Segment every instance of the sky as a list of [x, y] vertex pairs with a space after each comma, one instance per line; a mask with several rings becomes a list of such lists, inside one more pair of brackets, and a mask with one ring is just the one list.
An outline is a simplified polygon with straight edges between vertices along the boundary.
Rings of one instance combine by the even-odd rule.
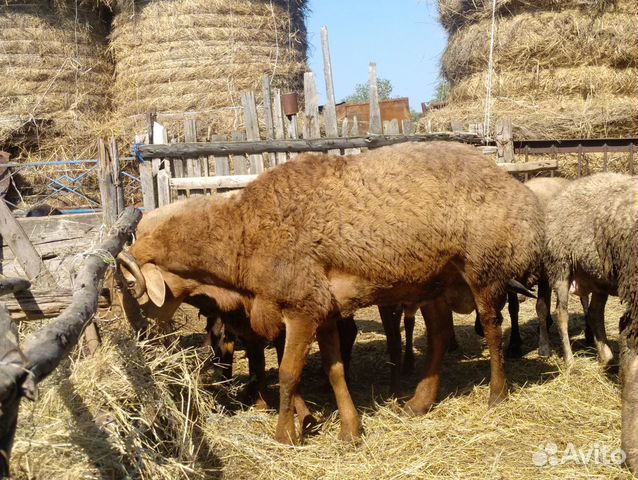
[[320, 29], [325, 25], [328, 30], [335, 96], [337, 102], [354, 92], [356, 84], [368, 82], [368, 64], [374, 61], [377, 65], [377, 77], [390, 80], [393, 87], [392, 97], [408, 96], [411, 110], [421, 111], [420, 103], [433, 98], [439, 78], [439, 61], [447, 41], [447, 35], [437, 20], [437, 0], [309, 0], [310, 11], [307, 20], [309, 47], [308, 57], [310, 69], [315, 73], [320, 104], [325, 102], [325, 87]]

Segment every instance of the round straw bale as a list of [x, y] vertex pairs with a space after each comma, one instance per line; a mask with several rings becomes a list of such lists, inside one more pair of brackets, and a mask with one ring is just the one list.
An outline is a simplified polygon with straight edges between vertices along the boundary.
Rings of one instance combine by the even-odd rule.
[[[496, 15], [500, 17], [515, 15], [524, 12], [543, 10], [550, 11], [560, 11], [568, 8], [577, 9], [586, 15], [598, 14], [604, 11], [628, 13], [636, 15], [637, 5], [634, 0], [538, 0], [534, 1], [526, 0], [496, 0]], [[440, 23], [451, 33], [469, 24], [478, 22], [492, 16], [492, 0], [438, 0]]]
[[96, 11], [62, 1], [54, 3], [44, 0], [7, 0], [0, 5], [0, 93], [0, 146], [15, 146], [20, 133], [31, 127], [46, 127], [54, 137], [67, 134], [72, 137], [76, 131], [82, 131], [85, 127], [84, 120], [93, 120], [108, 107], [108, 88], [113, 69], [105, 54], [106, 26]]
[[273, 87], [299, 91], [302, 87], [303, 73], [306, 68], [305, 0], [263, 2], [255, 0], [159, 0], [134, 3], [133, 8], [122, 7], [116, 10], [113, 22], [111, 49], [116, 63], [116, 78], [113, 87], [115, 114], [120, 122], [143, 126], [144, 116], [150, 109], [164, 115], [163, 122], [170, 124], [172, 119], [181, 120], [185, 112], [196, 113], [201, 127], [213, 127], [220, 133], [227, 133], [238, 124], [241, 90], [253, 89], [260, 95], [262, 77], [265, 73], [271, 76]]
[[[584, 99], [580, 96], [574, 97], [569, 96], [550, 98], [525, 99], [500, 97], [493, 100], [491, 112], [493, 119], [508, 117], [512, 119], [514, 137], [518, 139], [561, 138], [596, 138], [634, 136], [638, 128], [638, 106], [635, 96], [624, 96], [602, 95]], [[419, 123], [422, 127], [430, 122], [435, 131], [449, 131], [452, 120], [465, 124], [483, 122], [485, 102], [472, 101], [451, 103], [440, 109], [428, 112]]]
[[[492, 78], [492, 96], [496, 98], [503, 97], [526, 99], [571, 96], [585, 98], [606, 95], [638, 96], [638, 76], [635, 68], [616, 68], [604, 66], [580, 67], [533, 68], [529, 70], [503, 70], [495, 72]], [[465, 78], [456, 84], [450, 91], [449, 102], [480, 101], [485, 101], [487, 72], [479, 72]]]
[[[620, 68], [635, 68], [637, 64], [638, 50], [635, 33], [638, 28], [638, 16], [622, 13], [603, 13], [594, 17], [583, 15], [577, 10], [565, 10], [557, 13], [551, 12], [522, 13], [513, 17], [501, 18], [497, 24], [494, 46], [494, 66], [496, 70], [516, 68], [529, 71], [533, 68], [548, 68], [558, 66], [606, 66]], [[451, 36], [441, 61], [443, 76], [454, 85], [470, 75], [486, 70], [489, 56], [491, 20], [484, 20], [460, 30]]]

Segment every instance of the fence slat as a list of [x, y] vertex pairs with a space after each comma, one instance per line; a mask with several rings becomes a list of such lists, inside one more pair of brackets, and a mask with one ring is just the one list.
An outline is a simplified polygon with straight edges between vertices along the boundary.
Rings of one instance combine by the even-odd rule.
[[369, 81], [368, 83], [369, 95], [370, 117], [368, 131], [369, 134], [381, 134], [382, 130], [381, 115], [379, 103], [377, 78], [376, 67], [376, 63], [369, 63]]
[[[260, 138], [256, 106], [255, 99], [255, 95], [253, 91], [241, 91], [241, 98], [242, 104], [244, 111], [246, 138], [250, 141], [259, 140]], [[260, 154], [251, 154], [249, 157], [250, 169], [250, 173], [257, 174], [264, 172], [264, 167], [263, 156]]]
[[328, 31], [326, 27], [322, 25], [321, 30], [321, 40], [323, 56], [325, 85], [326, 89], [326, 102], [323, 113], [325, 124], [326, 136], [331, 137], [338, 137], [338, 130], [333, 79], [328, 36]]
[[[226, 175], [230, 175], [229, 157], [222, 155], [214, 155], [215, 169], [215, 176]], [[224, 135], [211, 135], [211, 141], [223, 141], [226, 139]]]
[[320, 138], [319, 114], [318, 105], [318, 99], [314, 74], [311, 72], [304, 72], [304, 79], [305, 110], [304, 127], [304, 139], [316, 138]]
[[[274, 134], [275, 140], [283, 140], [285, 137], [284, 117], [282, 105], [281, 90], [279, 89], [274, 89], [273, 108]], [[287, 159], [286, 154], [282, 152], [276, 152], [276, 164], [286, 163]]]
[[[233, 162], [234, 172], [237, 175], [247, 174], [248, 172], [246, 166], [246, 159], [243, 152], [239, 152], [234, 154], [230, 154]], [[233, 131], [231, 137], [232, 141], [237, 142], [246, 140], [246, 136], [244, 132]]]
[[[264, 110], [264, 117], [266, 137], [268, 141], [275, 139], [272, 99], [271, 91], [270, 76], [266, 73], [262, 79], [262, 91]], [[275, 156], [272, 152], [265, 155], [268, 160], [268, 166], [271, 167], [275, 166], [276, 162]]]
[[159, 207], [169, 204], [171, 200], [170, 193], [170, 188], [169, 183], [170, 177], [169, 173], [167, 169], [163, 169], [158, 172], [157, 178], [158, 198], [158, 203]]
[[[197, 129], [196, 120], [193, 118], [188, 118], [184, 120], [184, 132], [185, 142], [189, 143], [193, 142], [197, 142]], [[186, 173], [188, 177], [198, 177], [202, 175], [201, 163], [200, 163], [199, 159], [193, 158], [187, 158], [186, 161]]]

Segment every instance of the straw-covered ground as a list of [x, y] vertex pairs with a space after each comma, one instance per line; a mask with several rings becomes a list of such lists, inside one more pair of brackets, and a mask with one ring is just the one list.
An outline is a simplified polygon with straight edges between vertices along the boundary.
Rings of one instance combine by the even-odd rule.
[[[210, 370], [201, 375], [203, 360], [194, 348], [176, 348], [169, 352], [151, 343], [135, 342], [114, 314], [100, 321], [106, 335], [104, 347], [92, 359], [76, 354], [43, 384], [36, 404], [23, 403], [12, 463], [15, 479], [137, 478], [150, 479], [205, 478], [253, 479], [316, 478], [334, 479], [459, 478], [631, 478], [624, 469], [612, 465], [576, 463], [571, 446], [585, 454], [590, 450], [601, 460], [620, 446], [620, 413], [618, 377], [602, 373], [593, 355], [583, 347], [582, 314], [575, 297], [571, 302], [571, 329], [578, 358], [574, 370], [565, 373], [561, 357], [539, 358], [536, 352], [536, 325], [533, 302], [523, 302], [521, 312], [525, 356], [519, 360], [508, 360], [506, 367], [511, 385], [510, 399], [494, 409], [487, 409], [489, 367], [487, 354], [473, 330], [474, 316], [456, 316], [455, 323], [461, 350], [448, 354], [444, 365], [440, 403], [424, 417], [410, 418], [399, 412], [397, 401], [387, 401], [389, 375], [382, 328], [375, 307], [359, 311], [357, 317], [360, 332], [354, 352], [350, 383], [352, 395], [363, 417], [365, 434], [359, 446], [338, 441], [338, 424], [333, 397], [321, 369], [317, 349], [313, 347], [302, 383], [305, 397], [324, 422], [319, 434], [306, 439], [302, 446], [288, 448], [273, 441], [276, 413], [240, 408], [236, 399], [243, 383], [248, 382], [246, 360], [242, 351], [236, 355], [237, 381], [229, 387], [210, 383]], [[181, 347], [200, 343], [203, 322], [190, 314], [179, 315]], [[606, 309], [608, 332], [616, 349], [617, 326], [622, 307], [612, 298]], [[271, 348], [267, 353], [272, 405], [276, 404], [276, 359]], [[422, 322], [417, 321], [417, 372], [423, 360], [424, 343]], [[411, 392], [419, 378], [417, 373], [404, 377], [405, 392]], [[556, 332], [551, 333], [555, 353], [560, 343]], [[533, 462], [551, 461], [541, 468]]]

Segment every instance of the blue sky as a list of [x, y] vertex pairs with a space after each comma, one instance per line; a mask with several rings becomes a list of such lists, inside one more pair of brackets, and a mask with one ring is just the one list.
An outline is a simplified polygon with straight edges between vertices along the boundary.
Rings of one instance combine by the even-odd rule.
[[328, 28], [335, 94], [337, 102], [353, 92], [356, 84], [367, 82], [369, 62], [377, 62], [377, 77], [390, 79], [393, 89], [393, 96], [409, 96], [411, 110], [420, 111], [420, 103], [433, 98], [439, 75], [439, 60], [447, 41], [446, 33], [437, 21], [436, 0], [309, 0], [310, 12], [307, 19], [309, 45], [309, 66], [316, 75], [321, 104], [325, 101], [325, 89], [320, 29], [324, 25]]

